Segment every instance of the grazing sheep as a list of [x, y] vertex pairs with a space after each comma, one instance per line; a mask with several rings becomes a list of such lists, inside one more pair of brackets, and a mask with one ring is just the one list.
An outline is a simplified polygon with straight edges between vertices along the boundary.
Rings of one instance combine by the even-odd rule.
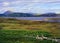
[[44, 40], [43, 39], [41, 36], [40, 38], [38, 34], [36, 37], [36, 39]]

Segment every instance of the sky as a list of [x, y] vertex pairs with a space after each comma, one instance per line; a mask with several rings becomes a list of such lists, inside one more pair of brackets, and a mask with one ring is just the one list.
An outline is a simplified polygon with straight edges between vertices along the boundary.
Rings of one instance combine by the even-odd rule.
[[0, 13], [5, 13], [3, 12], [10, 10], [8, 11], [18, 12], [31, 13], [41, 13], [39, 14], [43, 13], [46, 13], [51, 12], [60, 13], [60, 0], [0, 0]]

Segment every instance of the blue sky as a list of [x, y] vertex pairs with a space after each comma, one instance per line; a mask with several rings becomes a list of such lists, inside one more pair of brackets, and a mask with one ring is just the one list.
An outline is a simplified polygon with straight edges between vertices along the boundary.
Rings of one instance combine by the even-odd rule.
[[0, 0], [0, 13], [2, 13], [8, 10], [16, 12], [22, 12], [27, 13], [25, 12], [30, 13], [46, 13], [51, 12], [60, 13], [60, 0]]

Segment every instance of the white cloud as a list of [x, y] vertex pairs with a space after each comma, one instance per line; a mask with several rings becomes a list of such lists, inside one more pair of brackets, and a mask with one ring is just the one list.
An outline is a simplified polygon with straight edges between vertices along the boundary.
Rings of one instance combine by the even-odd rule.
[[9, 6], [11, 4], [8, 2], [3, 2], [2, 5], [5, 6]]
[[[11, 2], [7, 1], [2, 3], [3, 4], [3, 6], [9, 6], [9, 5], [13, 5], [14, 6], [14, 5], [19, 5], [20, 7], [21, 5], [25, 5], [26, 6], [26, 5], [29, 5], [29, 6], [33, 4], [40, 3], [40, 4], [45, 4], [45, 3], [58, 3], [59, 2], [60, 3], [60, 0], [15, 0], [15, 1], [11, 1]], [[19, 4], [20, 4], [20, 5]]]
[[13, 11], [15, 10], [14, 7], [6, 7], [2, 9], [6, 10]]
[[13, 8], [15, 7], [2, 7], [0, 10], [1, 14], [2, 13], [6, 11], [13, 11], [17, 10]]
[[39, 2], [43, 3], [52, 2], [60, 2], [60, 0], [17, 0], [15, 1], [26, 2]]
[[[6, 6], [5, 8], [3, 8], [3, 10], [20, 11], [20, 12], [37, 12], [40, 13], [40, 10], [41, 12], [46, 12], [46, 11], [49, 12], [49, 11], [56, 11], [57, 12], [56, 8], [60, 9], [58, 8], [60, 4], [58, 2], [60, 2], [60, 0], [16, 0], [14, 1], [12, 0], [10, 3], [9, 1], [6, 1], [2, 3], [3, 4], [3, 7]], [[53, 9], [53, 10], [50, 10], [50, 9]], [[16, 7], [18, 7], [17, 9]], [[47, 11], [46, 9], [48, 9]], [[54, 3], [54, 4], [51, 4]], [[47, 4], [47, 3], [49, 3]], [[15, 7], [15, 6], [17, 6]], [[58, 3], [58, 4], [57, 3]], [[59, 5], [58, 5], [59, 4]], [[45, 6], [46, 5], [46, 6]], [[58, 6], [57, 5], [58, 5]], [[11, 7], [12, 6], [12, 7]], [[55, 10], [54, 10], [55, 9]]]

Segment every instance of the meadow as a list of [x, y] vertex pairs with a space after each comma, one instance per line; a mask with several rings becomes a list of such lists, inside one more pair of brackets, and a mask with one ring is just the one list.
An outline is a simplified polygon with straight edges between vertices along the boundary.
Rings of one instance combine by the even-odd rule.
[[[37, 36], [37, 35], [41, 36], [41, 34], [42, 34], [47, 37], [53, 38], [57, 37], [55, 38], [60, 38], [60, 23], [58, 22], [51, 22], [39, 21], [35, 21], [25, 20], [21, 20], [9, 18], [0, 18], [0, 43], [57, 43], [53, 41], [53, 42], [50, 40], [39, 40], [35, 38], [32, 38]], [[25, 37], [27, 36], [32, 36], [30, 37]]]
[[42, 34], [46, 37], [52, 37], [51, 33], [50, 33], [43, 31], [38, 31], [34, 30], [36, 31], [23, 30], [0, 30], [0, 43], [57, 43], [57, 42], [50, 40], [43, 40], [37, 39], [35, 38], [37, 34], [38, 35], [41, 36]]

